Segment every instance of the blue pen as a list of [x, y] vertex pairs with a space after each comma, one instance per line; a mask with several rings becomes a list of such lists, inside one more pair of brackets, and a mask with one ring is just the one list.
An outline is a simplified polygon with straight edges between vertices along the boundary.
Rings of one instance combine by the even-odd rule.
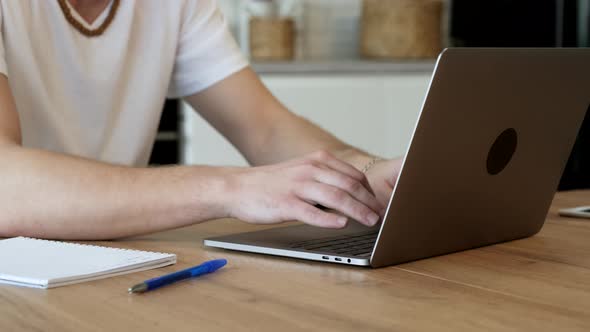
[[200, 265], [166, 275], [147, 280], [128, 289], [129, 293], [141, 293], [159, 288], [182, 280], [214, 272], [227, 264], [227, 260], [223, 259], [214, 260], [208, 261]]

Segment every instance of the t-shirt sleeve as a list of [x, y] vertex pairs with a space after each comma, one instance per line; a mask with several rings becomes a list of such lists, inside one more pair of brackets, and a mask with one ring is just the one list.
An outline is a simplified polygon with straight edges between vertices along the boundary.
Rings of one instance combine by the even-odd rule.
[[168, 92], [168, 98], [177, 98], [191, 95], [205, 89], [247, 66], [248, 62], [241, 52], [235, 40], [229, 31], [227, 23], [215, 0], [194, 0], [187, 2], [184, 10], [175, 62]]
[[3, 36], [3, 29], [4, 31], [3, 24], [3, 13], [1, 5], [0, 8], [0, 73], [5, 75], [8, 76], [7, 66], [5, 58], [5, 52]]

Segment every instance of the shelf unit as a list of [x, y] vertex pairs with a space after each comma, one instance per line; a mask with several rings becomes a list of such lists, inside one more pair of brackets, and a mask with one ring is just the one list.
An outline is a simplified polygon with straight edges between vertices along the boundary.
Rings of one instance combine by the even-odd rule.
[[178, 164], [180, 161], [181, 139], [180, 131], [181, 117], [178, 100], [167, 100], [164, 105], [158, 131], [150, 159], [149, 164], [153, 166], [163, 165]]

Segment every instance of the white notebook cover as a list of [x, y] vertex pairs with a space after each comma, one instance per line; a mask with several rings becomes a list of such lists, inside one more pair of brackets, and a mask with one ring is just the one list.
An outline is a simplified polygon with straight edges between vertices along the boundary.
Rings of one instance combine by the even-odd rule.
[[140, 271], [176, 264], [176, 255], [172, 254], [112, 248], [36, 239], [22, 237], [0, 240], [0, 283], [39, 288], [50, 288]]

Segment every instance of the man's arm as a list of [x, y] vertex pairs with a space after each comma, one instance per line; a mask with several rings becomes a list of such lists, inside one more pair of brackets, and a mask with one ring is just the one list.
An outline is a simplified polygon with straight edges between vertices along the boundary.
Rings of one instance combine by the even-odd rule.
[[[311, 122], [291, 112], [274, 97], [250, 68], [246, 68], [208, 89], [207, 93], [198, 93], [187, 98], [188, 102], [210, 123], [241, 151], [249, 162], [253, 165], [271, 164], [302, 156], [314, 151], [323, 150], [329, 151], [333, 156], [350, 164], [360, 170], [375, 157], [344, 143]], [[401, 166], [401, 159], [377, 162], [367, 174], [370, 184], [383, 206], [387, 204]]]
[[225, 216], [220, 197], [223, 191], [222, 170], [204, 167], [176, 167], [153, 169], [140, 169], [111, 165], [74, 157], [22, 147], [18, 116], [6, 76], [0, 75], [0, 238], [20, 235], [45, 238], [66, 239], [109, 239], [163, 230], [188, 225], [196, 222]]
[[348, 161], [358, 166], [372, 159], [367, 154], [342, 142], [306, 119], [291, 112], [271, 94], [251, 68], [246, 68], [224, 80], [210, 89], [206, 94], [198, 93], [185, 99], [210, 123], [241, 151], [252, 166], [271, 164], [295, 158], [319, 150], [327, 150]]
[[[0, 76], [0, 237], [23, 236], [60, 239], [111, 239], [175, 228], [217, 218], [234, 217], [250, 223], [278, 223], [296, 219], [315, 226], [336, 228], [343, 227], [348, 220], [343, 216], [323, 211], [315, 207], [316, 203], [332, 208], [367, 225], [373, 225], [378, 221], [376, 213], [383, 209], [365, 185], [366, 178], [357, 170], [326, 153], [318, 153], [275, 165], [250, 168], [195, 167], [137, 168], [117, 166], [50, 152], [22, 147], [18, 118], [6, 76]], [[200, 93], [206, 99], [216, 89], [208, 89]], [[208, 107], [217, 108], [214, 102]]]

